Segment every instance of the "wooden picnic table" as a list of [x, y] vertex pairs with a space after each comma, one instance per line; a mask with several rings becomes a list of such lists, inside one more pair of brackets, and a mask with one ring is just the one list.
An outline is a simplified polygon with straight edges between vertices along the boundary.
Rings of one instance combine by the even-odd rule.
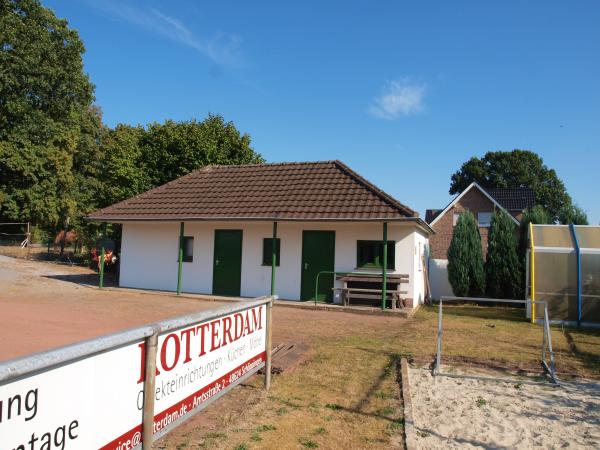
[[[383, 283], [383, 278], [382, 274], [375, 274], [358, 273], [354, 274], [337, 275], [336, 280], [340, 281], [344, 284], [341, 289], [344, 307], [348, 305], [352, 299], [373, 300], [380, 300], [382, 295], [382, 288], [369, 287], [369, 283]], [[388, 289], [386, 293], [386, 302], [390, 301], [392, 309], [396, 309], [399, 305], [403, 309], [402, 299], [402, 295], [408, 292], [401, 289], [402, 284], [408, 283], [410, 277], [406, 274], [390, 274], [386, 276], [387, 281], [387, 285], [395, 285], [395, 289]], [[349, 283], [353, 284], [350, 287]]]

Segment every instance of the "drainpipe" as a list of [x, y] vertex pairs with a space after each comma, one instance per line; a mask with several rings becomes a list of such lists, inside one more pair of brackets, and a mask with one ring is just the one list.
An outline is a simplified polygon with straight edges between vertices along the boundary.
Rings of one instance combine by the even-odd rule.
[[183, 244], [184, 226], [184, 222], [181, 222], [180, 225], [179, 246], [178, 257], [178, 267], [177, 290], [177, 295], [180, 295], [181, 291], [182, 277], [182, 273], [183, 251]]
[[276, 271], [276, 253], [277, 231], [277, 222], [273, 222], [272, 250], [272, 254], [271, 277], [271, 296], [275, 295]]
[[382, 276], [383, 280], [382, 285], [382, 310], [386, 309], [387, 287], [387, 228], [387, 222], [383, 222], [383, 253]]
[[577, 284], [577, 322], [579, 327], [581, 325], [582, 313], [582, 298], [581, 275], [581, 255], [580, 248], [575, 228], [572, 222], [569, 226], [573, 239], [575, 247], [576, 255]]

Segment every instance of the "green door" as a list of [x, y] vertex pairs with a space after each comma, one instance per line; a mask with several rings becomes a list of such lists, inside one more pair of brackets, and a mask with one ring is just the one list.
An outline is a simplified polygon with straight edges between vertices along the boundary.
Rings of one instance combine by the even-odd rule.
[[213, 294], [217, 295], [232, 296], [239, 296], [241, 284], [242, 244], [242, 230], [215, 230], [213, 271]]
[[[301, 300], [315, 300], [316, 277], [318, 273], [322, 271], [334, 271], [335, 239], [335, 231], [317, 231], [303, 230], [302, 253], [301, 282]], [[333, 298], [333, 290], [332, 292], [334, 278], [333, 274], [320, 274], [319, 279], [318, 296], [317, 300], [331, 302]]]

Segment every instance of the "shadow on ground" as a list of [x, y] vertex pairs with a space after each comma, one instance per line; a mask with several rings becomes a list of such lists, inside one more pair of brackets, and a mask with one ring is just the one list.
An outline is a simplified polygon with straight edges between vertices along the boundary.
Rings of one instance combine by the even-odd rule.
[[[45, 278], [57, 280], [76, 284], [80, 285], [91, 286], [98, 286], [99, 282], [99, 276], [95, 272], [90, 274], [80, 274], [48, 275], [44, 275]], [[105, 274], [104, 281], [104, 287], [118, 287], [117, 277], [112, 274]]]

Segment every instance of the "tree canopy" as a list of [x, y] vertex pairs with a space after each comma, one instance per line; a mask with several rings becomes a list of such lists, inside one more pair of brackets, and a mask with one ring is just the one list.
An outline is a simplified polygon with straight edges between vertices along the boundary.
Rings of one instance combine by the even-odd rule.
[[83, 230], [90, 227], [82, 218], [92, 211], [138, 194], [209, 164], [249, 164], [263, 162], [263, 158], [251, 148], [251, 136], [239, 132], [233, 123], [211, 113], [206, 119], [177, 122], [170, 120], [145, 126], [120, 124], [112, 129], [103, 124], [100, 106], [94, 105], [94, 88], [83, 68], [84, 46], [76, 31], [69, 28], [67, 21], [56, 17], [52, 11], [42, 6], [38, 0], [0, 0], [0, 221], [28, 221], [48, 231], [67, 226]]
[[547, 167], [540, 156], [529, 150], [516, 150], [506, 152], [499, 151], [486, 153], [482, 158], [473, 157], [466, 162], [451, 176], [450, 194], [456, 194], [463, 191], [470, 184], [475, 181], [485, 188], [506, 188], [529, 187], [534, 190], [537, 204], [541, 205], [549, 213], [552, 220], [559, 220], [564, 212], [572, 209], [571, 197], [567, 192], [564, 184], [553, 169]]
[[67, 21], [57, 18], [52, 11], [43, 7], [35, 0], [10, 1], [0, 0], [0, 217], [20, 221], [26, 219], [46, 225], [54, 225], [75, 208], [76, 202], [72, 195], [76, 181], [73, 171], [74, 155], [84, 145], [81, 141], [82, 127], [93, 101], [93, 86], [84, 71], [82, 57], [84, 46], [77, 33], [68, 27]]

